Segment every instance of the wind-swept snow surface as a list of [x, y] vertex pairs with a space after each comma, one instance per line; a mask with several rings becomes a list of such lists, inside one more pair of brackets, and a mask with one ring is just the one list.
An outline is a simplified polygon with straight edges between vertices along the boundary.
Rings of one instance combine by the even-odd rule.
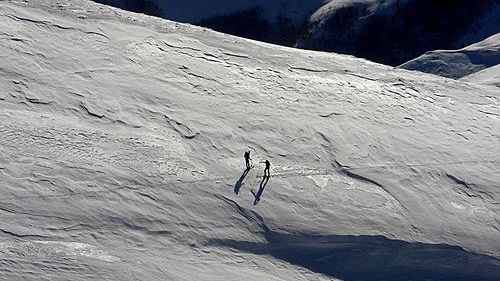
[[[0, 277], [7, 280], [465, 280], [498, 280], [500, 276], [500, 173], [500, 90], [388, 67], [345, 56], [296, 50], [245, 40], [190, 26], [124, 12], [88, 1], [72, 0], [0, 1]], [[244, 150], [250, 150], [255, 167], [242, 179]], [[271, 161], [271, 179], [262, 182], [263, 160]], [[257, 206], [252, 191], [261, 196]]]
[[[500, 33], [499, 33], [480, 42], [459, 50], [441, 50], [429, 52], [400, 66], [401, 68], [420, 71], [439, 75], [451, 78], [463, 78], [468, 81], [473, 82], [493, 85], [498, 84], [498, 80], [494, 79], [500, 77], [498, 69], [500, 62]], [[482, 71], [482, 74], [474, 75], [474, 74]]]
[[500, 64], [485, 69], [469, 75], [462, 78], [461, 80], [480, 84], [485, 85], [490, 85], [500, 87]]

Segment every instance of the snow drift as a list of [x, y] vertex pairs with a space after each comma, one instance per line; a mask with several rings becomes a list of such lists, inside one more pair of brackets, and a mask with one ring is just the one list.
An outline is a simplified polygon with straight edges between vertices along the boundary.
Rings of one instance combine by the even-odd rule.
[[[416, 70], [420, 71], [457, 79], [467, 77], [463, 80], [480, 83], [496, 85], [499, 80], [494, 78], [498, 78], [498, 66], [500, 63], [500, 33], [499, 33], [480, 42], [459, 50], [441, 50], [429, 52], [422, 56], [408, 62], [399, 67], [410, 70]], [[470, 76], [477, 72], [482, 72], [482, 79], [476, 75]]]
[[486, 85], [490, 85], [500, 87], [500, 66], [498, 63], [497, 65], [487, 68], [464, 77], [460, 80]]

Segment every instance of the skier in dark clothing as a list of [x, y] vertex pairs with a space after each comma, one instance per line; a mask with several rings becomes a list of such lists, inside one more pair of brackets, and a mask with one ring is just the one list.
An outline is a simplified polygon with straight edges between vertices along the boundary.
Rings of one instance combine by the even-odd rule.
[[246, 165], [246, 169], [249, 170], [250, 170], [251, 167], [250, 162], [251, 158], [250, 157], [250, 151], [246, 151], [244, 154], [245, 161]]
[[270, 175], [270, 163], [267, 159], [265, 162], [264, 177], [266, 177], [266, 170], [267, 172], [267, 176], [269, 179]]

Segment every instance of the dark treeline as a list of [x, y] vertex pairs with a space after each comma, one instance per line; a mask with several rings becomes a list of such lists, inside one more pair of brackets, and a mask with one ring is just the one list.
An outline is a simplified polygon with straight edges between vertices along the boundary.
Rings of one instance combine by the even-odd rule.
[[233, 35], [266, 42], [289, 46], [293, 46], [300, 35], [304, 32], [306, 24], [306, 18], [299, 24], [294, 24], [290, 18], [283, 14], [279, 14], [273, 24], [263, 16], [264, 11], [259, 5], [251, 9], [234, 13], [229, 15], [215, 16], [196, 23], [198, 25], [210, 28], [217, 31]]

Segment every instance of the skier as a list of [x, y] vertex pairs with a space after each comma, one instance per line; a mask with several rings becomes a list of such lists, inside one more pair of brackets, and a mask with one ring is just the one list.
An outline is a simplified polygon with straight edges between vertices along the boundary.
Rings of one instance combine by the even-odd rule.
[[270, 163], [267, 159], [265, 162], [264, 177], [266, 177], [266, 170], [267, 172], [267, 178], [271, 177], [270, 176]]
[[250, 157], [250, 151], [246, 151], [244, 154], [245, 161], [246, 165], [246, 169], [249, 170], [250, 170], [251, 167], [250, 162], [251, 158]]

